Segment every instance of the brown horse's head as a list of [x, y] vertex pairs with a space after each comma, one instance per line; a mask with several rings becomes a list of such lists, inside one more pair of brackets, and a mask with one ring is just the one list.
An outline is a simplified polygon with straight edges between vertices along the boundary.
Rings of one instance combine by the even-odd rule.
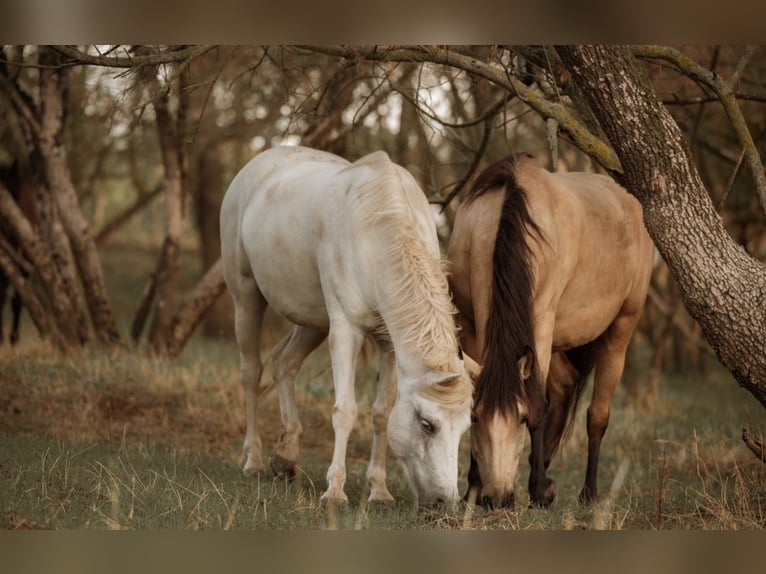
[[[514, 482], [517, 474], [526, 434], [526, 425], [531, 414], [533, 420], [537, 415], [537, 410], [530, 410], [530, 405], [535, 404], [524, 397], [518, 397], [512, 408], [500, 409], [496, 407], [491, 410], [487, 409], [485, 403], [479, 405], [471, 430], [471, 451], [478, 468], [482, 484], [481, 499], [477, 502], [488, 508], [514, 507]], [[520, 381], [529, 381], [534, 367], [534, 362], [532, 350], [528, 348], [526, 352], [517, 362], [518, 371], [516, 375]]]
[[534, 272], [532, 266], [530, 240], [544, 241], [542, 232], [530, 215], [525, 191], [519, 187], [516, 176], [519, 158], [511, 156], [491, 165], [477, 179], [468, 196], [469, 203], [489, 193], [504, 190], [500, 219], [495, 237], [492, 264], [492, 293], [486, 328], [486, 340], [482, 355], [483, 366], [476, 385], [475, 416], [471, 434], [472, 450], [482, 483], [482, 504], [495, 507], [512, 505], [514, 482], [524, 441], [526, 424], [535, 425], [544, 402], [544, 388], [539, 379], [531, 313]]

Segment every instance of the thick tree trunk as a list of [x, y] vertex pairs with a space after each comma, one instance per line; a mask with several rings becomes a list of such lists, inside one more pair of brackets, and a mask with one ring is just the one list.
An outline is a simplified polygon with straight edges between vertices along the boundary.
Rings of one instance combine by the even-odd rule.
[[586, 46], [556, 48], [580, 89], [620, 160], [623, 174], [613, 174], [642, 204], [647, 229], [679, 285], [686, 308], [701, 326], [704, 335], [723, 365], [732, 372], [737, 381], [766, 407], [766, 267], [751, 257], [729, 236], [704, 187], [678, 126], [656, 96], [646, 73], [625, 47]]
[[[66, 320], [76, 327], [80, 343], [84, 343], [91, 339], [90, 323], [86, 313], [85, 295], [74, 258], [69, 239], [58, 215], [58, 211], [49, 188], [45, 182], [43, 177], [38, 178], [33, 176], [32, 180], [27, 184], [36, 186], [36, 191], [38, 223], [38, 232], [41, 240], [46, 243], [53, 264], [63, 284], [62, 296], [66, 296], [71, 302], [70, 306], [72, 313]], [[43, 160], [35, 158], [34, 162], [41, 164]], [[40, 165], [39, 171], [43, 173], [44, 167]]]
[[63, 350], [67, 345], [62, 335], [56, 326], [49, 321], [49, 316], [40, 300], [32, 288], [28, 279], [14, 262], [6, 241], [0, 241], [0, 269], [20, 297], [23, 304], [27, 309], [40, 337], [53, 343], [54, 346]]
[[[98, 253], [87, 223], [82, 214], [67, 162], [62, 140], [64, 107], [63, 102], [63, 93], [65, 89], [65, 71], [51, 68], [40, 68], [40, 93], [42, 108], [42, 118], [38, 141], [47, 181], [58, 211], [61, 221], [68, 236], [83, 286], [86, 300], [96, 336], [103, 343], [115, 343], [120, 339], [111, 310]], [[41, 47], [40, 64], [56, 64], [56, 55]]]
[[79, 342], [78, 334], [72, 319], [77, 314], [73, 302], [49, 254], [48, 248], [40, 239], [14, 200], [11, 194], [4, 185], [0, 182], [0, 221], [16, 240], [16, 244], [21, 246], [24, 254], [32, 264], [41, 281], [54, 316], [54, 320], [67, 343], [73, 345]]

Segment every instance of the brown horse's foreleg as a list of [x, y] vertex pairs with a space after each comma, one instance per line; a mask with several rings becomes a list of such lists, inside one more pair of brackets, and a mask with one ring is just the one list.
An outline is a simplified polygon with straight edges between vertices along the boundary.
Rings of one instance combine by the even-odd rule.
[[546, 474], [547, 466], [545, 459], [545, 437], [547, 413], [543, 412], [539, 417], [535, 428], [530, 428], [531, 449], [529, 460], [530, 464], [529, 489], [531, 505], [546, 508], [552, 503], [555, 497], [555, 490], [553, 481]]
[[471, 504], [472, 503], [481, 503], [482, 499], [482, 483], [477, 463], [472, 453], [470, 456], [470, 464], [467, 477], [468, 487], [463, 498], [464, 502]]
[[618, 317], [599, 342], [596, 351], [595, 371], [593, 396], [587, 412], [588, 456], [585, 483], [579, 497], [580, 501], [585, 503], [598, 501], [597, 476], [601, 442], [609, 422], [610, 406], [612, 397], [623, 373], [627, 348], [637, 320], [636, 315]]
[[[552, 503], [555, 497], [554, 482], [546, 475], [545, 452], [545, 429], [549, 409], [547, 395], [547, 389], [545, 389], [545, 401], [536, 417], [530, 417], [527, 423], [529, 428], [531, 443], [531, 448], [529, 460], [530, 466], [529, 486], [530, 504], [534, 506], [547, 507]], [[554, 321], [554, 316], [547, 316], [539, 319], [537, 330], [535, 334], [535, 344], [537, 357], [537, 381], [534, 376], [525, 383], [546, 385], [551, 365], [551, 355], [552, 332]]]

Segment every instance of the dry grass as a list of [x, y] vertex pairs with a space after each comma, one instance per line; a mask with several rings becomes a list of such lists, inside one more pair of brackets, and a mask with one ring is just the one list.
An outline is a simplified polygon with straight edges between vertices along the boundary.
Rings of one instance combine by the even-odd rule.
[[[766, 413], [758, 403], [717, 366], [704, 377], [665, 377], [656, 405], [650, 409], [627, 404], [621, 389], [614, 399], [610, 424], [602, 446], [599, 480], [602, 502], [591, 509], [576, 503], [584, 474], [586, 445], [584, 399], [571, 438], [551, 464], [550, 475], [556, 481], [557, 499], [549, 510], [526, 508], [526, 452], [517, 481], [517, 510], [488, 512], [469, 505], [452, 511], [412, 512], [411, 496], [397, 467], [389, 463], [389, 487], [399, 503], [395, 509], [367, 508], [364, 474], [369, 454], [371, 430], [369, 411], [374, 391], [375, 365], [363, 369], [358, 378], [359, 417], [349, 445], [347, 493], [351, 501], [349, 508], [323, 508], [319, 502], [332, 449], [332, 397], [329, 359], [323, 346], [310, 357], [300, 374], [298, 397], [304, 429], [301, 473], [291, 484], [266, 475], [249, 479], [242, 476], [240, 451], [245, 428], [242, 393], [238, 381], [238, 354], [233, 341], [194, 338], [179, 359], [171, 363], [147, 357], [143, 351], [123, 348], [108, 352], [84, 350], [63, 357], [29, 336], [33, 328], [27, 323], [19, 349], [0, 348], [0, 529], [73, 528], [142, 529], [150, 528], [217, 529], [445, 529], [449, 530], [610, 529], [762, 529], [766, 524], [766, 468], [744, 446], [739, 438], [743, 424], [757, 431], [766, 428]], [[152, 256], [119, 251], [106, 259], [117, 311], [124, 325], [144, 277], [153, 265]], [[260, 408], [265, 457], [276, 443], [281, 426], [276, 393], [270, 393]], [[468, 459], [466, 436], [462, 444], [460, 488], [464, 490]], [[273, 323], [268, 331], [269, 343], [277, 342], [279, 324]]]

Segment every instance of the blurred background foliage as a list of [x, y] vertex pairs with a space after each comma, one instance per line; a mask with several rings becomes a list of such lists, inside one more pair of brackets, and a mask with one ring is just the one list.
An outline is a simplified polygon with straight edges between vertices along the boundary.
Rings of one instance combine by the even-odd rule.
[[[445, 238], [462, 190], [485, 165], [509, 153], [528, 152], [547, 168], [562, 170], [599, 170], [598, 165], [556, 133], [556, 127], [507, 91], [482, 78], [455, 68], [428, 63], [349, 60], [298, 47], [276, 46], [222, 46], [210, 48], [183, 62], [119, 68], [90, 65], [66, 66], [63, 145], [79, 203], [100, 252], [134, 250], [158, 253], [168, 230], [162, 197], [166, 180], [155, 106], [158, 90], [167, 96], [168, 107], [176, 122], [178, 148], [183, 160], [181, 259], [200, 276], [219, 259], [218, 210], [229, 181], [248, 159], [270, 146], [301, 144], [328, 150], [351, 160], [381, 148], [412, 172], [440, 214]], [[668, 64], [647, 62], [657, 93], [682, 129], [710, 195], [733, 238], [760, 262], [766, 258], [766, 227], [751, 180], [743, 165], [740, 145], [720, 104], [708, 91]], [[662, 372], [702, 372], [713, 355], [694, 321], [685, 313], [675, 284], [658, 256], [650, 296], [629, 364], [629, 378], [651, 378], [646, 400], [651, 400]], [[514, 47], [474, 46], [463, 49], [505, 68], [554, 99], [562, 97], [547, 63], [556, 53], [541, 46]], [[757, 50], [742, 73], [737, 91], [740, 105], [762, 158], [766, 139], [766, 50]], [[38, 46], [6, 46], [4, 84], [12, 82], [34, 100], [39, 79]], [[28, 139], [10, 98], [0, 98], [0, 164], [7, 166], [30, 155]], [[678, 49], [710, 71], [728, 77], [740, 61], [741, 47], [691, 46]], [[212, 336], [232, 336], [231, 303], [225, 295], [205, 320], [205, 333]], [[141, 55], [161, 52], [166, 47], [126, 46], [87, 46], [79, 49], [96, 57], [118, 54]], [[454, 194], [441, 215], [438, 204]]]

